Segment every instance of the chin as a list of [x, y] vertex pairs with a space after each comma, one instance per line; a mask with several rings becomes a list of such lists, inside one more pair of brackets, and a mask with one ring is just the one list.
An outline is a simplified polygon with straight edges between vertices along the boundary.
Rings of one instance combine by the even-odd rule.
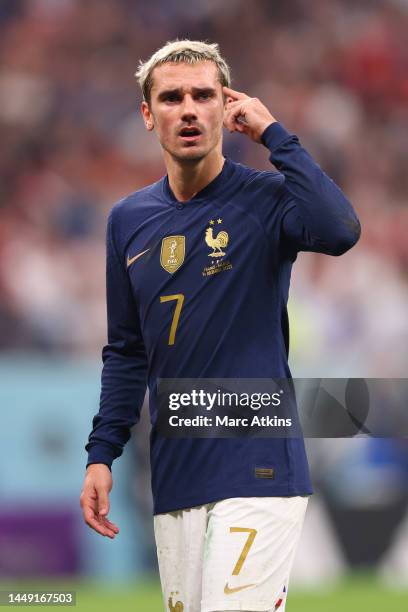
[[202, 159], [210, 152], [199, 147], [186, 147], [184, 149], [172, 152], [173, 156], [181, 161], [197, 161]]

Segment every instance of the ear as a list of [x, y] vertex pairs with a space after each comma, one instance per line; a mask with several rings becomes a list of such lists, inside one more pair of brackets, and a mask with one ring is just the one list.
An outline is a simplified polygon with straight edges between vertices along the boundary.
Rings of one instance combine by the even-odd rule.
[[154, 120], [153, 115], [150, 110], [148, 103], [144, 100], [141, 105], [141, 112], [146, 128], [148, 131], [152, 131], [154, 128]]
[[234, 101], [232, 97], [230, 96], [225, 96], [224, 94], [224, 108], [226, 109], [230, 103]]

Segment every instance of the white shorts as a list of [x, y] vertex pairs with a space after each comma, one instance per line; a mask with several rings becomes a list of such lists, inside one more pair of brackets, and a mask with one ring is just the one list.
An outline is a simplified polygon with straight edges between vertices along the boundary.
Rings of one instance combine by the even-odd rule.
[[166, 612], [210, 612], [233, 611], [260, 612], [284, 612], [290, 573], [302, 527], [309, 496], [296, 496], [292, 497], [264, 497], [232, 498], [188, 509], [157, 515], [153, 519], [161, 582]]

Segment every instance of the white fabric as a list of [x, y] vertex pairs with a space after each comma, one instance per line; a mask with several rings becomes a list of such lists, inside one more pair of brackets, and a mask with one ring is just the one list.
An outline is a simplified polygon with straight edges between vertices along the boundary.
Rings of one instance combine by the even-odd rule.
[[277, 610], [284, 612], [290, 571], [292, 566], [307, 507], [308, 497], [295, 496], [291, 497], [263, 497], [233, 498], [193, 508], [157, 515], [153, 518], [161, 581], [166, 610], [170, 612], [199, 612], [236, 611], [265, 612], [274, 611], [276, 603], [282, 600]]

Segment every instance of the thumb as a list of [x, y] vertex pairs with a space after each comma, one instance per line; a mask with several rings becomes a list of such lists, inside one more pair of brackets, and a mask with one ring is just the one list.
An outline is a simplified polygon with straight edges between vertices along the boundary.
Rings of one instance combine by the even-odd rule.
[[98, 512], [100, 516], [107, 516], [109, 513], [110, 506], [108, 492], [104, 489], [99, 489], [98, 491], [97, 489], [98, 499]]

